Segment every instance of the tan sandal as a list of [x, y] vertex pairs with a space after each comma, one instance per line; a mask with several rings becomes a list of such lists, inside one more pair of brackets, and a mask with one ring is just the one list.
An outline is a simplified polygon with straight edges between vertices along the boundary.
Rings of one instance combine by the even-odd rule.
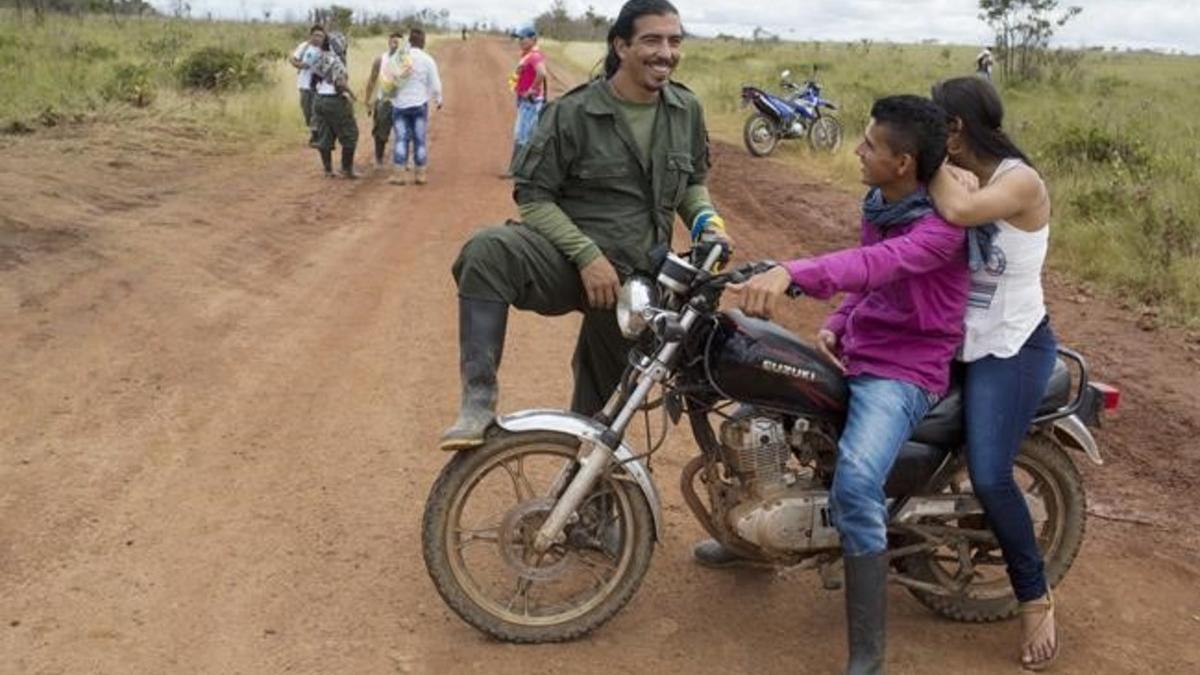
[[[1020, 657], [1021, 664], [1024, 669], [1032, 671], [1042, 671], [1048, 669], [1057, 658], [1060, 650], [1060, 644], [1054, 612], [1055, 606], [1053, 597], [1048, 589], [1045, 598], [1020, 604], [1020, 614], [1042, 614], [1040, 619], [1033, 630], [1024, 636]], [[1050, 635], [1053, 645], [1049, 657], [1036, 661], [1025, 662], [1025, 654], [1033, 643], [1047, 639], [1046, 630], [1053, 631]]]

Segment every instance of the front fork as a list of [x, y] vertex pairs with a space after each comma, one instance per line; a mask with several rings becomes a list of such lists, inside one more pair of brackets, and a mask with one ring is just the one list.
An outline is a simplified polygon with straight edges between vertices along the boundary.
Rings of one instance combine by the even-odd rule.
[[[626, 397], [626, 386], [623, 382], [603, 410], [602, 417], [614, 420], [600, 436], [583, 438], [578, 468], [574, 472], [574, 478], [570, 477], [573, 467], [569, 464], [563, 467], [555, 481], [553, 495], [565, 485], [565, 489], [534, 538], [534, 548], [539, 554], [544, 553], [553, 545], [563, 539], [563, 529], [606, 470], [611, 466], [616, 448], [620, 446], [624, 433], [634, 416], [648, 398], [653, 387], [666, 379], [670, 372], [671, 365], [682, 344], [682, 338], [664, 344], [654, 356], [646, 359], [639, 365], [640, 375], [636, 378], [633, 392]], [[685, 335], [700, 315], [698, 311], [689, 306], [684, 312], [680, 324]]]

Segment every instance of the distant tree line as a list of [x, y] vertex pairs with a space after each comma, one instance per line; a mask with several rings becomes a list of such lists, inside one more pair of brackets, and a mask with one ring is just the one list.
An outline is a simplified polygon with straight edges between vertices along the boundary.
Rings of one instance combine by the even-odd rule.
[[534, 19], [533, 26], [540, 36], [563, 41], [592, 41], [605, 39], [612, 22], [609, 18], [597, 13], [590, 5], [582, 16], [572, 17], [566, 7], [565, 0], [554, 0], [549, 10], [539, 15]]
[[39, 22], [49, 13], [80, 15], [87, 14], [109, 14], [113, 16], [143, 16], [157, 14], [157, 10], [150, 4], [141, 0], [0, 0], [0, 8], [15, 9], [19, 20], [23, 19], [26, 12], [31, 13]]

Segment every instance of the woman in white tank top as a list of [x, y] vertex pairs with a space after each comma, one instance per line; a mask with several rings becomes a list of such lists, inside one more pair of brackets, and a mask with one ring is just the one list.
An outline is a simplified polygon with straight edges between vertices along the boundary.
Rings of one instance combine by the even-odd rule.
[[1013, 477], [1014, 459], [1044, 394], [1056, 360], [1057, 344], [1050, 328], [1043, 299], [1041, 274], [1048, 246], [1050, 202], [1044, 182], [1029, 161], [1002, 129], [1003, 110], [999, 95], [988, 81], [975, 76], [948, 80], [933, 87], [932, 98], [947, 111], [950, 133], [946, 151], [953, 166], [943, 166], [930, 185], [930, 194], [945, 220], [971, 229], [972, 261], [971, 289], [961, 358], [966, 364], [964, 392], [968, 466], [974, 490], [999, 541], [1022, 616], [1021, 664], [1031, 670], [1047, 668], [1059, 652], [1053, 602], [1027, 504]]

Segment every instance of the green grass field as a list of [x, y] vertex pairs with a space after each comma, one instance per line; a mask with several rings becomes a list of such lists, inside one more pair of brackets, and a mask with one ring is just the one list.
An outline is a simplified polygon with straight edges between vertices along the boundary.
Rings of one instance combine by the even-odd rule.
[[[1005, 126], [1046, 175], [1054, 198], [1052, 267], [1084, 281], [1110, 289], [1133, 308], [1142, 304], [1162, 306], [1172, 321], [1200, 325], [1200, 125], [1200, 58], [1086, 51], [1074, 69], [1063, 68], [1039, 83], [1000, 88], [1007, 106]], [[893, 93], [927, 94], [937, 80], [970, 73], [977, 47], [859, 43], [757, 43], [736, 41], [688, 40], [678, 77], [703, 99], [714, 136], [741, 145], [741, 129], [748, 112], [739, 106], [740, 85], [750, 82], [776, 90], [780, 71], [788, 68], [802, 81], [815, 63], [826, 96], [839, 104], [847, 138], [840, 151], [831, 156], [812, 155], [801, 143], [782, 144], [778, 157], [857, 194], [860, 189], [854, 148], [864, 128], [873, 99]], [[591, 70], [603, 55], [603, 45], [595, 43], [549, 44], [549, 51], [581, 70]]]

